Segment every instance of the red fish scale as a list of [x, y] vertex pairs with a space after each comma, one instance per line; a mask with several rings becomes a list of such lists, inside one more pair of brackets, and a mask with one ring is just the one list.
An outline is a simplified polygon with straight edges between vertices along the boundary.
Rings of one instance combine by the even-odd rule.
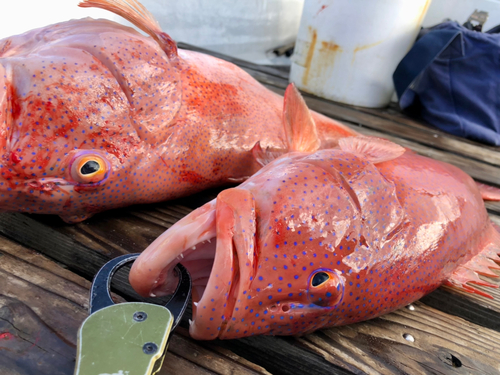
[[[471, 178], [455, 167], [408, 152], [395, 160], [373, 165], [361, 157], [337, 149], [320, 151], [311, 155], [297, 154], [270, 164], [237, 188], [251, 190], [255, 201], [257, 228], [253, 243], [247, 245], [247, 254], [252, 254], [255, 245], [255, 257], [245, 265], [249, 268], [242, 271], [234, 295], [226, 295], [226, 303], [216, 299], [197, 309], [208, 315], [222, 304], [234, 304], [233, 312], [222, 317], [209, 315], [213, 321], [223, 322], [221, 332], [211, 332], [211, 337], [232, 338], [257, 334], [287, 335], [308, 332], [327, 326], [348, 324], [377, 316], [410, 303], [439, 286], [452, 271], [479, 252], [487, 234], [487, 217], [480, 196]], [[311, 285], [312, 276], [319, 271], [331, 272], [343, 286], [336, 283], [314, 289]], [[242, 241], [235, 239], [236, 246]]]
[[[128, 28], [109, 21], [86, 19], [57, 24], [0, 41], [0, 146], [3, 151], [0, 166], [0, 196], [2, 209], [58, 214], [68, 221], [79, 221], [101, 210], [137, 203], [143, 203], [175, 198], [232, 180], [245, 179], [259, 168], [252, 156], [251, 149], [259, 140], [263, 147], [286, 150], [281, 119], [283, 99], [262, 86], [247, 74], [232, 64], [198, 53], [182, 51], [171, 62], [155, 41]], [[72, 178], [69, 167], [75, 158], [89, 152], [106, 159], [111, 167], [106, 179], [91, 186], [79, 183]], [[334, 144], [339, 135], [353, 133], [320, 115], [314, 114], [325, 146]]]

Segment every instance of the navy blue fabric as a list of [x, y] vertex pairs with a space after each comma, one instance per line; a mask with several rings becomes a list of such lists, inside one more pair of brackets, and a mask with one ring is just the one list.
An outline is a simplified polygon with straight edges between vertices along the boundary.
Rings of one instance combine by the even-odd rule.
[[500, 34], [490, 34], [471, 31], [454, 22], [446, 22], [429, 30], [419, 39], [397, 67], [393, 77], [401, 108], [408, 110], [440, 129], [456, 135], [500, 147]]

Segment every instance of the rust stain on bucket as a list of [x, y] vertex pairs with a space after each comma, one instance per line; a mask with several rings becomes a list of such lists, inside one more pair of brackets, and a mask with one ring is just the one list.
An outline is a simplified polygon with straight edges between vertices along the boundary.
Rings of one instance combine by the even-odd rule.
[[321, 41], [321, 47], [312, 62], [313, 65], [312, 74], [316, 77], [321, 79], [319, 83], [322, 87], [324, 85], [324, 81], [329, 78], [334, 67], [335, 61], [338, 55], [343, 52], [342, 48], [338, 45], [332, 42]]
[[365, 45], [356, 47], [354, 50], [354, 54], [362, 50], [365, 50], [373, 47], [377, 45], [378, 45], [384, 41], [382, 40], [377, 42]]
[[311, 66], [313, 56], [317, 40], [317, 32], [316, 30], [309, 27], [309, 31], [311, 35], [312, 33], [311, 42], [306, 56], [305, 65], [305, 71], [302, 80], [304, 85], [307, 85], [309, 77]]
[[334, 53], [341, 51], [342, 51], [341, 47], [338, 45], [331, 42], [321, 41], [322, 47], [320, 51], [325, 51], [329, 53], [333, 52]]
[[337, 54], [342, 52], [342, 48], [338, 45], [330, 41], [321, 41], [321, 47], [318, 49], [316, 54], [314, 54], [316, 44], [318, 44], [316, 30], [312, 30], [312, 41], [307, 55], [304, 74], [302, 80], [304, 87], [308, 85], [310, 79], [320, 77], [328, 77], [329, 75], [328, 71], [332, 69]]
[[356, 54], [361, 51], [366, 50], [370, 48], [374, 47], [382, 43], [385, 40], [381, 40], [373, 43], [360, 46], [356, 47], [353, 52], [353, 56], [351, 62], [351, 64], [354, 63], [354, 62], [356, 58]]

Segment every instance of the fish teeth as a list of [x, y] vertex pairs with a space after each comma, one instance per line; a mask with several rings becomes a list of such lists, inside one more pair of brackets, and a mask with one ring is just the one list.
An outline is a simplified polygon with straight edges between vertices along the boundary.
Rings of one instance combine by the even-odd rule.
[[189, 321], [189, 325], [192, 325], [193, 322], [190, 318]]
[[193, 302], [194, 306], [197, 307], [198, 306], [198, 302]]
[[206, 242], [211, 243], [211, 240], [209, 239], [206, 240], [208, 241]]
[[192, 249], [195, 250], [196, 248], [196, 246], [193, 246]]
[[153, 293], [150, 293], [150, 297], [154, 297], [153, 298], [157, 296]]

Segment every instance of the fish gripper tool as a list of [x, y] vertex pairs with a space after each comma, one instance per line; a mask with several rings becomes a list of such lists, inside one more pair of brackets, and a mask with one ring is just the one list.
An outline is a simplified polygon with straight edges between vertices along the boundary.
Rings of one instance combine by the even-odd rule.
[[117, 270], [126, 264], [134, 261], [141, 254], [126, 254], [110, 261], [103, 266], [96, 275], [91, 286], [89, 315], [79, 328], [75, 370], [74, 375], [152, 375], [157, 373], [162, 366], [171, 332], [176, 328], [186, 309], [191, 291], [191, 278], [187, 270], [180, 263], [176, 267], [179, 282], [175, 291], [171, 298], [165, 306], [142, 302], [127, 302], [115, 304], [111, 296], [110, 289], [112, 279]]

